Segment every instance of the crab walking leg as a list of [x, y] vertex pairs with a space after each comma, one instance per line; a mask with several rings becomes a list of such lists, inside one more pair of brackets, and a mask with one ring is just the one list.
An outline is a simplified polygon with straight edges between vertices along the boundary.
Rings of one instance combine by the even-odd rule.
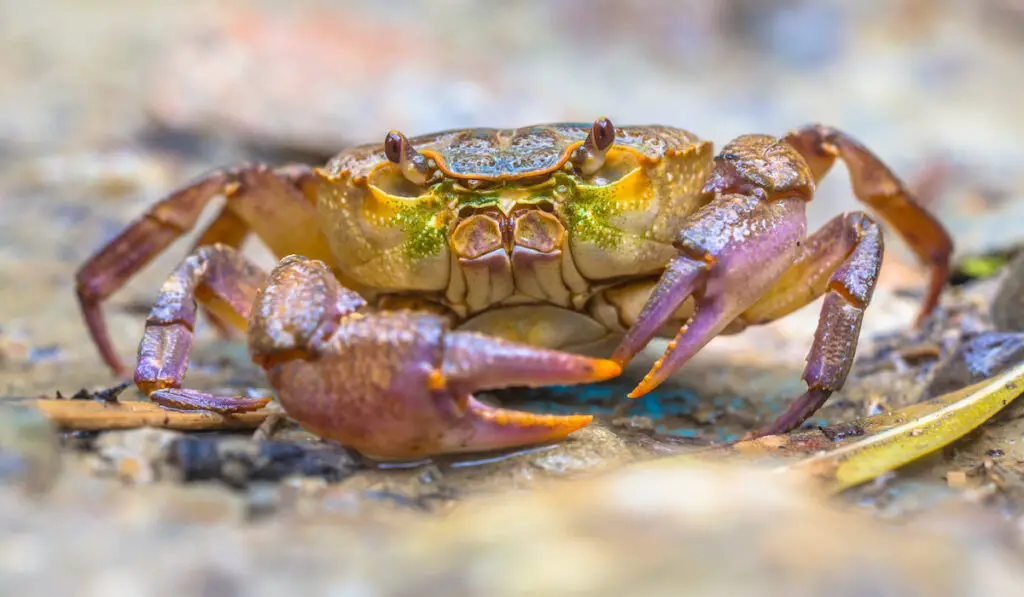
[[948, 232], [930, 213], [919, 205], [901, 180], [876, 156], [859, 142], [843, 132], [821, 125], [810, 125], [791, 132], [786, 137], [786, 141], [801, 154], [809, 166], [815, 181], [821, 180], [831, 168], [838, 157], [847, 167], [854, 193], [858, 199], [871, 207], [902, 236], [919, 258], [931, 268], [931, 279], [916, 323], [919, 327], [938, 304], [939, 295], [948, 278], [953, 244]]
[[539, 415], [490, 407], [472, 397], [475, 390], [515, 386], [580, 383], [607, 379], [621, 372], [614, 362], [532, 347], [479, 334], [449, 330], [446, 318], [414, 311], [356, 312], [363, 299], [342, 287], [322, 262], [291, 256], [280, 263], [256, 301], [249, 325], [249, 344], [253, 360], [263, 366], [285, 411], [309, 431], [361, 451], [367, 457], [383, 460], [413, 459], [437, 454], [506, 448], [560, 440], [591, 422], [592, 417]]
[[[238, 250], [251, 231], [245, 221], [228, 206], [225, 206], [209, 226], [203, 232], [193, 246], [192, 251], [204, 246], [219, 244]], [[220, 337], [225, 339], [234, 337], [237, 330], [230, 324], [216, 315], [204, 306], [200, 306], [204, 315], [213, 326]]]
[[134, 376], [135, 384], [155, 403], [175, 408], [216, 410], [222, 412], [237, 412], [257, 409], [269, 402], [268, 398], [255, 399], [213, 395], [180, 387], [186, 373], [196, 317], [197, 299], [207, 306], [221, 319], [243, 329], [258, 289], [266, 280], [266, 274], [231, 247], [217, 244], [198, 248], [176, 268], [162, 288], [155, 305], [147, 319], [138, 354], [138, 362]]
[[[126, 284], [131, 278], [171, 244], [193, 228], [212, 199], [223, 194], [227, 200], [225, 209], [234, 214], [280, 257], [296, 251], [315, 257], [329, 255], [326, 241], [320, 233], [315, 208], [303, 195], [300, 188], [307, 171], [292, 166], [274, 170], [258, 165], [213, 172], [161, 200], [90, 258], [76, 274], [76, 288], [78, 301], [91, 336], [107, 366], [117, 375], [123, 375], [125, 369], [112, 344], [101, 308], [102, 302]], [[227, 221], [218, 217], [204, 235], [208, 239], [228, 244], [242, 232], [237, 228], [229, 230]]]
[[92, 339], [105, 363], [119, 376], [124, 374], [124, 365], [115, 352], [101, 309], [101, 302], [115, 292], [165, 248], [195, 224], [209, 201], [221, 191], [230, 177], [227, 172], [216, 172], [195, 183], [170, 195], [158, 203], [90, 258], [76, 274], [77, 298]]
[[[852, 212], [839, 215], [826, 223], [819, 230], [802, 241], [797, 255], [792, 265], [763, 297], [740, 315], [737, 322], [746, 325], [758, 325], [780, 319], [816, 300], [827, 292], [838, 292], [866, 305], [870, 300], [877, 278], [884, 246], [881, 227], [865, 212]], [[858, 277], [852, 277], [850, 267], [856, 268]]]
[[705, 183], [704, 192], [715, 197], [686, 219], [674, 243], [680, 255], [671, 262], [651, 294], [636, 322], [627, 332], [613, 356], [615, 361], [625, 365], [658, 333], [690, 293], [694, 298], [694, 312], [646, 376], [630, 394], [631, 398], [642, 396], [659, 385], [772, 288], [792, 263], [806, 234], [806, 202], [813, 197], [814, 184], [812, 173], [800, 154], [785, 142], [767, 135], [744, 135], [725, 145], [715, 159], [715, 168]]
[[669, 344], [666, 352], [629, 396], [638, 397], [654, 389], [770, 289], [792, 262], [798, 244], [806, 232], [805, 204], [801, 198], [789, 197], [769, 202], [757, 193], [722, 195], [696, 212], [689, 220], [675, 243], [680, 252], [660, 279], [636, 322], [627, 333], [612, 358], [621, 364], [627, 362], [646, 345], [691, 293], [695, 296], [695, 310], [689, 321]]
[[880, 227], [867, 214], [856, 212], [842, 215], [830, 221], [803, 244], [801, 254], [793, 266], [768, 294], [741, 315], [741, 319], [750, 323], [762, 323], [782, 317], [825, 294], [813, 343], [807, 357], [807, 363], [802, 377], [808, 386], [808, 391], [793, 401], [790, 407], [772, 423], [753, 434], [757, 436], [784, 433], [796, 428], [821, 407], [833, 393], [843, 386], [851, 368], [856, 350], [863, 314], [871, 299], [881, 266], [884, 243]]
[[705, 286], [711, 265], [709, 261], [701, 258], [681, 255], [670, 262], [635, 321], [612, 355], [612, 360], [624, 365], [643, 349], [656, 334], [661, 325], [668, 321], [684, 302]]

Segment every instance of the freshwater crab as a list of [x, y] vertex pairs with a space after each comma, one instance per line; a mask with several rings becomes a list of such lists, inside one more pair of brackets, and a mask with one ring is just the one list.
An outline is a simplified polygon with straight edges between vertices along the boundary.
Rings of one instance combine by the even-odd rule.
[[[167, 246], [192, 228], [211, 199], [222, 194], [227, 202], [189, 255], [170, 275], [146, 321], [133, 379], [140, 390], [164, 407], [235, 412], [262, 408], [269, 399], [220, 396], [182, 388], [199, 303], [221, 331], [246, 330], [250, 355], [265, 371], [284, 410], [307, 429], [378, 459], [400, 459], [556, 441], [591, 422], [591, 417], [538, 415], [486, 406], [471, 395], [475, 390], [508, 386], [582, 383], [614, 377], [654, 336], [675, 337], [630, 397], [652, 391], [714, 337], [777, 319], [825, 295], [803, 378], [809, 389], [758, 435], [785, 432], [801, 424], [843, 385], [854, 357], [863, 312], [871, 300], [883, 253], [882, 229], [863, 211], [842, 214], [808, 237], [805, 206], [837, 158], [846, 163], [855, 195], [885, 218], [933, 271], [918, 321], [932, 312], [948, 272], [952, 243], [942, 225], [916, 203], [898, 177], [865, 147], [842, 131], [814, 124], [783, 136], [742, 135], [714, 155], [711, 143], [681, 129], [662, 126], [614, 126], [606, 117], [589, 124], [561, 123], [513, 129], [467, 129], [409, 138], [391, 130], [383, 142], [346, 149], [321, 168], [253, 165], [212, 172], [161, 200], [84, 264], [77, 276], [77, 293], [85, 320], [106, 364], [120, 375], [125, 372], [107, 334], [100, 303]], [[252, 232], [282, 260], [268, 275], [236, 250]], [[618, 342], [609, 359], [595, 358]]]

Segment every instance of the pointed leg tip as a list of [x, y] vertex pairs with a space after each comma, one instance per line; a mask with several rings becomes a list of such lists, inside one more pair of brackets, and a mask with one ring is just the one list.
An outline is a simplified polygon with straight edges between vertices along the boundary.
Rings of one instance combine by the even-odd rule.
[[642, 384], [640, 384], [630, 392], [627, 394], [627, 398], [634, 399], [640, 398], [648, 393], [651, 390]]
[[194, 390], [179, 388], [169, 388], [155, 391], [149, 394], [149, 398], [152, 402], [161, 406], [183, 410], [209, 411], [224, 414], [228, 414], [259, 411], [274, 399], [269, 397], [252, 398], [228, 396], [218, 396]]
[[109, 357], [105, 355], [102, 359], [114, 377], [121, 379], [131, 379], [132, 373], [125, 365], [123, 361], [115, 356], [111, 355]]
[[663, 380], [656, 377], [654, 373], [658, 370], [656, 369], [648, 373], [628, 395], [629, 398], [638, 398], [647, 394], [658, 387]]
[[250, 404], [253, 406], [252, 410], [257, 410], [265, 407], [273, 401], [273, 397], [262, 397], [260, 398], [254, 398]]
[[919, 331], [923, 329], [930, 318], [933, 312], [932, 310], [919, 312], [913, 324], [913, 329]]
[[242, 413], [259, 411], [268, 405], [272, 400], [272, 398], [245, 398], [236, 400], [238, 402], [224, 404], [223, 406], [211, 408], [210, 410], [224, 414]]

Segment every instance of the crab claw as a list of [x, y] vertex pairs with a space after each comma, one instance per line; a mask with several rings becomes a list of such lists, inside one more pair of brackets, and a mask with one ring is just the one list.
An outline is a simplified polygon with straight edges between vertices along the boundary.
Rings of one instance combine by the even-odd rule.
[[629, 329], [612, 355], [611, 359], [623, 367], [642, 350], [700, 285], [707, 273], [707, 264], [681, 255], [670, 262], [637, 319], [635, 324]]
[[399, 311], [383, 313], [355, 314], [325, 323], [308, 335], [303, 348], [261, 355], [269, 378], [285, 411], [313, 434], [339, 442], [377, 460], [410, 460], [439, 454], [491, 450], [557, 441], [590, 423], [593, 417], [582, 415], [560, 416], [535, 414], [487, 406], [472, 396], [473, 391], [506, 387], [582, 383], [602, 380], [618, 375], [622, 369], [614, 362], [528, 346], [476, 333], [448, 331], [446, 319], [428, 314]]
[[556, 416], [536, 414], [487, 406], [473, 398], [472, 391], [520, 386], [533, 387], [557, 384], [573, 384], [599, 381], [617, 376], [622, 368], [611, 360], [588, 358], [553, 350], [541, 349], [471, 332], [456, 332], [447, 335], [442, 369], [432, 371], [429, 380], [434, 391], [441, 395], [450, 396], [457, 410], [456, 416], [469, 422], [472, 431], [467, 437], [461, 424], [450, 428], [444, 433], [450, 451], [493, 449], [560, 440], [590, 423], [593, 418], [589, 415]]

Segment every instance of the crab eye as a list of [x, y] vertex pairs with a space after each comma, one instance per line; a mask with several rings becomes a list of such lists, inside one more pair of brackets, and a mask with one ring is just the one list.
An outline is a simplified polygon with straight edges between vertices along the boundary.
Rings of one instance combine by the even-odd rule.
[[613, 125], [609, 119], [605, 117], [601, 117], [594, 122], [590, 135], [591, 135], [595, 148], [599, 151], [605, 151], [614, 142], [615, 136], [615, 130]]
[[571, 160], [580, 170], [584, 175], [591, 175], [601, 168], [604, 163], [608, 148], [613, 144], [615, 137], [615, 130], [610, 120], [604, 116], [596, 120], [583, 144], [579, 146], [573, 154]]
[[390, 131], [386, 136], [384, 142], [384, 153], [388, 160], [399, 166], [402, 173], [409, 181], [419, 185], [425, 184], [435, 175], [436, 169], [431, 160], [415, 150], [404, 135], [397, 131]]
[[396, 164], [400, 164], [402, 154], [403, 146], [405, 139], [403, 135], [396, 131], [391, 131], [385, 136], [384, 147], [384, 153], [388, 160]]

